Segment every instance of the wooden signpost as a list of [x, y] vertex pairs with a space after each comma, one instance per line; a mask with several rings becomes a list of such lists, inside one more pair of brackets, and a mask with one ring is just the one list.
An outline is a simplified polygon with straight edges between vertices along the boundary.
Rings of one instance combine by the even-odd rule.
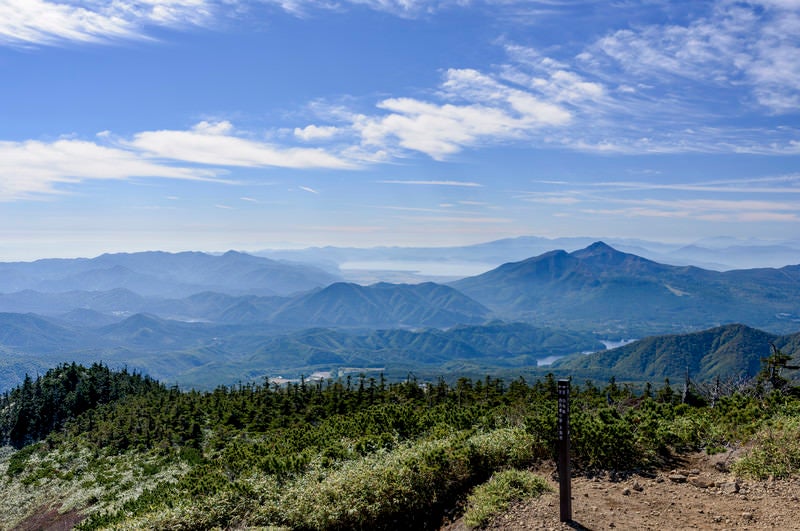
[[565, 379], [558, 380], [557, 393], [558, 402], [557, 419], [558, 463], [558, 467], [560, 498], [560, 521], [565, 522], [572, 522], [571, 488], [570, 441], [570, 430], [569, 419], [570, 407], [569, 403], [570, 391], [570, 381]]

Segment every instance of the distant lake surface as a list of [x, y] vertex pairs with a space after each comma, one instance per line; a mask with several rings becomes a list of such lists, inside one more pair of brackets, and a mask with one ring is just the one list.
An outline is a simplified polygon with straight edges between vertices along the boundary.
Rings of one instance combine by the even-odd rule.
[[[606, 350], [623, 346], [638, 340], [636, 339], [623, 339], [621, 340], [599, 340], [606, 348]], [[551, 365], [553, 362], [565, 356], [554, 355], [552, 356], [548, 356], [537, 360], [537, 365], [538, 367]], [[586, 355], [591, 354], [597, 351], [587, 351], [582, 353]]]

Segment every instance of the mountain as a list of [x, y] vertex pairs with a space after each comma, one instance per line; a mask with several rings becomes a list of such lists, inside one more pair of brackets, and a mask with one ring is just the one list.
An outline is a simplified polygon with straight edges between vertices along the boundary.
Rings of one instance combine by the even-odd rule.
[[478, 276], [466, 278], [449, 284], [509, 320], [522, 320], [573, 329], [590, 329], [644, 335], [674, 331], [688, 331], [727, 323], [740, 322], [781, 332], [794, 331], [800, 321], [800, 307], [796, 306], [800, 295], [800, 266], [716, 272], [691, 266], [671, 266], [619, 251], [602, 242], [596, 242], [586, 248], [571, 252], [556, 250], [518, 262], [508, 263]]
[[534, 369], [540, 360], [603, 347], [591, 334], [541, 328], [522, 323], [490, 323], [486, 325], [463, 325], [444, 330], [432, 328], [375, 330], [315, 328], [290, 331], [265, 323], [230, 325], [173, 321], [140, 313], [104, 326], [85, 326], [78, 319], [70, 325], [66, 320], [58, 322], [33, 315], [0, 314], [0, 392], [21, 382], [25, 374], [36, 374], [60, 363], [76, 361], [83, 363], [102, 361], [114, 367], [129, 367], [166, 381], [180, 383], [189, 387], [213, 387], [242, 380], [248, 381], [281, 374], [296, 376], [351, 367], [382, 367], [392, 377], [401, 378], [411, 371], [432, 377], [470, 373], [481, 377], [498, 369], [519, 368]]
[[22, 314], [0, 313], [0, 344], [4, 349], [21, 350], [63, 350], [66, 345], [77, 343], [82, 339], [80, 334], [71, 329], [63, 327], [41, 317], [31, 314], [20, 315]]
[[[604, 348], [591, 334], [570, 332], [536, 327], [527, 324], [494, 322], [486, 325], [460, 326], [445, 330], [434, 329], [412, 330], [377, 330], [365, 332], [318, 328], [259, 338], [249, 337], [247, 347], [251, 353], [236, 360], [209, 359], [207, 364], [191, 369], [177, 378], [178, 383], [212, 388], [221, 381], [234, 382], [241, 379], [262, 380], [265, 376], [311, 374], [330, 374], [335, 377], [338, 370], [356, 372], [379, 369], [391, 378], [405, 377], [409, 372], [431, 378], [473, 375], [479, 377], [506, 372], [513, 378], [522, 372], [531, 373], [540, 361], [587, 350]], [[245, 341], [245, 334], [240, 334], [235, 341]], [[228, 349], [226, 342], [220, 342], [219, 349]]]
[[122, 317], [101, 313], [91, 309], [83, 308], [77, 308], [58, 316], [58, 320], [70, 325], [90, 327], [100, 327], [112, 324], [118, 322], [123, 319]]
[[800, 240], [793, 239], [770, 241], [730, 238], [705, 239], [689, 244], [683, 243], [677, 244], [625, 238], [606, 239], [594, 237], [547, 238], [532, 236], [520, 236], [471, 245], [444, 247], [376, 247], [370, 248], [322, 247], [288, 250], [261, 250], [257, 255], [316, 264], [324, 269], [340, 272], [348, 280], [363, 284], [381, 281], [400, 282], [417, 282], [427, 280], [444, 282], [485, 272], [505, 263], [520, 261], [556, 249], [571, 251], [583, 248], [600, 239], [622, 251], [635, 254], [661, 263], [680, 266], [692, 265], [718, 271], [759, 267], [781, 267], [787, 264], [800, 263]]
[[553, 363], [552, 370], [578, 377], [607, 378], [613, 375], [618, 378], [657, 383], [669, 377], [673, 382], [682, 381], [688, 368], [690, 378], [700, 381], [709, 381], [717, 377], [753, 377], [760, 371], [762, 359], [770, 355], [773, 343], [790, 355], [800, 356], [800, 334], [779, 336], [739, 324], [733, 324], [692, 333], [649, 337], [617, 348], [588, 355], [579, 355], [561, 359]]
[[310, 265], [275, 260], [230, 251], [220, 256], [197, 252], [170, 253], [154, 252], [106, 254], [90, 259], [50, 259], [28, 262], [0, 263], [0, 293], [11, 293], [29, 290], [45, 293], [60, 293], [72, 291], [104, 291], [124, 289], [145, 297], [179, 298], [206, 291], [212, 291], [229, 294], [288, 295], [326, 286], [341, 279], [336, 275]]
[[447, 327], [459, 324], [476, 324], [486, 320], [490, 313], [488, 309], [452, 288], [434, 283], [426, 283], [413, 285], [380, 283], [369, 286], [362, 286], [350, 283], [335, 283], [327, 287], [295, 298], [279, 309], [270, 319], [271, 323], [296, 326], [398, 327]]
[[[98, 324], [112, 322], [141, 312], [167, 319], [194, 322], [209, 322], [231, 324], [268, 323], [296, 328], [305, 328], [317, 326], [355, 326], [378, 327], [412, 326], [447, 327], [459, 324], [474, 324], [486, 321], [490, 313], [488, 309], [452, 288], [434, 283], [411, 285], [381, 283], [369, 286], [346, 283], [334, 283], [326, 287], [290, 297], [247, 295], [234, 295], [212, 292], [203, 292], [179, 299], [163, 299], [155, 297], [144, 297], [124, 288], [107, 291], [72, 291], [64, 293], [45, 293], [29, 290], [8, 294], [0, 294], [0, 310], [14, 313], [35, 312], [71, 321], [77, 318], [89, 325], [89, 312], [98, 312]], [[84, 314], [74, 314], [75, 310], [83, 310]]]
[[0, 311], [12, 313], [35, 313], [49, 316], [67, 313], [77, 309], [91, 310], [105, 314], [128, 314], [146, 311], [149, 306], [153, 304], [155, 299], [143, 297], [127, 289], [117, 288], [112, 290], [102, 291], [87, 291], [41, 292], [28, 289], [12, 293], [0, 293]]
[[219, 327], [202, 323], [188, 323], [163, 319], [147, 314], [136, 314], [121, 321], [98, 328], [95, 332], [102, 343], [112, 345], [123, 345], [130, 348], [143, 349], [154, 351], [169, 349], [179, 349], [202, 345], [219, 333]]
[[719, 239], [699, 242], [670, 251], [668, 256], [674, 259], [678, 259], [697, 264], [719, 264], [714, 269], [728, 270], [735, 269], [767, 267], [777, 267], [800, 262], [800, 243], [794, 241], [778, 242], [743, 241], [732, 239]]

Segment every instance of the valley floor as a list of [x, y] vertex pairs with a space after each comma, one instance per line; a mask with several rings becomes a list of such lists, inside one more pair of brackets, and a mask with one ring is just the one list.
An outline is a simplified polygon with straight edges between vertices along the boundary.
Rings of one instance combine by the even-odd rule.
[[[710, 456], [698, 454], [688, 458], [674, 469], [652, 474], [614, 478], [607, 475], [591, 478], [580, 476], [572, 479], [573, 523], [559, 522], [559, 498], [557, 478], [552, 468], [543, 468], [540, 472], [548, 481], [553, 490], [536, 499], [515, 505], [492, 521], [486, 528], [494, 530], [625, 530], [686, 530], [690, 529], [713, 530], [765, 529], [800, 530], [800, 476], [785, 480], [763, 481], [738, 480], [724, 467], [729, 454]], [[444, 527], [442, 531], [461, 531], [467, 529], [460, 519]]]

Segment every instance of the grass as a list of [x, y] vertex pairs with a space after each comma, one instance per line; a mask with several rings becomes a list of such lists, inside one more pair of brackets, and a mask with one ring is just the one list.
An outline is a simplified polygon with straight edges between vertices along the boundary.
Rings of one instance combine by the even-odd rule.
[[478, 486], [468, 498], [468, 504], [464, 517], [465, 524], [471, 528], [481, 527], [487, 524], [492, 517], [505, 511], [514, 502], [523, 500], [538, 496], [550, 489], [545, 480], [529, 471], [510, 469], [495, 473], [488, 482]]
[[733, 464], [732, 468], [735, 473], [745, 476], [758, 479], [777, 478], [784, 478], [800, 473], [800, 417], [783, 415], [775, 418], [757, 432], [753, 440], [753, 445], [749, 450], [746, 455]]
[[11, 528], [44, 505], [52, 505], [54, 500], [59, 500], [59, 511], [80, 510], [88, 514], [99, 511], [115, 511], [127, 500], [138, 498], [144, 490], [164, 481], [169, 482], [174, 481], [186, 472], [187, 467], [179, 463], [167, 462], [158, 455], [130, 453], [110, 457], [94, 456], [89, 450], [61, 448], [47, 452], [40, 451], [40, 445], [32, 445], [16, 452], [6, 450], [0, 453], [0, 528]]
[[427, 520], [436, 516], [437, 508], [448, 507], [474, 484], [483, 481], [502, 466], [524, 467], [529, 464], [534, 441], [522, 428], [501, 428], [475, 434], [456, 432], [440, 438], [411, 441], [364, 456], [339, 462], [334, 466], [325, 466], [321, 459], [313, 460], [305, 473], [280, 477], [260, 473], [239, 477], [220, 490], [190, 499], [180, 496], [172, 503], [147, 511], [135, 518], [123, 521], [125, 529], [202, 529], [240, 527], [283, 527], [291, 529], [409, 529], [425, 527]]

